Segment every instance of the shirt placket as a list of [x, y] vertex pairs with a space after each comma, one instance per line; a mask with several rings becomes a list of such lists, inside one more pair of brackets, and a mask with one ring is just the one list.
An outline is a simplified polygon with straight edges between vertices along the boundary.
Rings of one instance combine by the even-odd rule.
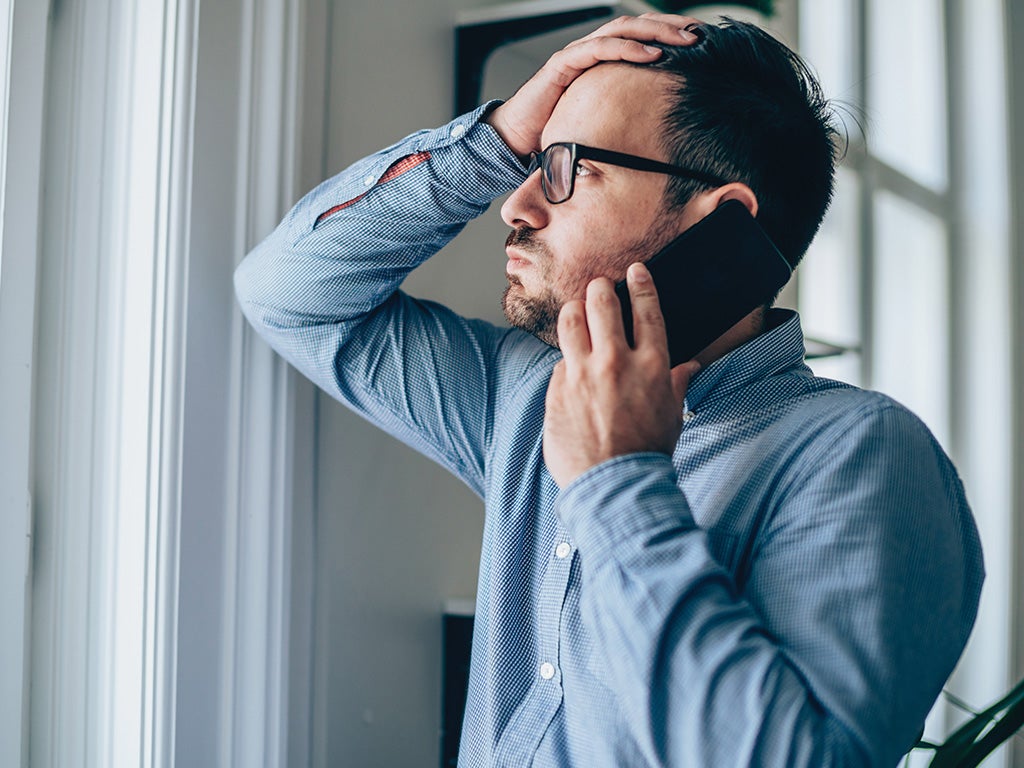
[[538, 653], [534, 683], [506, 728], [499, 744], [499, 764], [512, 767], [530, 764], [543, 737], [561, 707], [563, 696], [562, 677], [563, 671], [560, 661], [560, 653], [563, 618], [562, 614], [569, 585], [572, 563], [576, 548], [567, 531], [558, 524], [553, 541], [548, 544], [549, 561], [540, 585], [537, 609], [538, 627], [537, 641]]

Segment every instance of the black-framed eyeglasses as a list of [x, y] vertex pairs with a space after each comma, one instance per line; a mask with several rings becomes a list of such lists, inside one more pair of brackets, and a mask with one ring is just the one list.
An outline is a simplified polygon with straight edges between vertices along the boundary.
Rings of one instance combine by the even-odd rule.
[[531, 153], [527, 177], [540, 167], [542, 189], [549, 204], [559, 204], [565, 202], [573, 196], [578, 160], [587, 159], [636, 170], [666, 174], [696, 180], [712, 186], [721, 186], [729, 182], [714, 175], [633, 155], [587, 146], [572, 142], [558, 142], [550, 145], [542, 151]]

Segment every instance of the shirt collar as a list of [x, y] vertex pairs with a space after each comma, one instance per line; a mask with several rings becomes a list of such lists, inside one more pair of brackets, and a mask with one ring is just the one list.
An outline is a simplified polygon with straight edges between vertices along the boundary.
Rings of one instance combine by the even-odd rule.
[[756, 380], [793, 368], [810, 371], [803, 362], [805, 352], [803, 335], [798, 314], [794, 310], [782, 309], [771, 309], [765, 318], [769, 329], [701, 369], [691, 381], [684, 402], [684, 411], [694, 411], [706, 400], [719, 398]]

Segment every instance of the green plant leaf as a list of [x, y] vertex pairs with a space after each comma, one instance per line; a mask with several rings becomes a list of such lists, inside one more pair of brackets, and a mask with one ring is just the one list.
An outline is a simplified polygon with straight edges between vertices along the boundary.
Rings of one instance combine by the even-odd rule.
[[[1010, 738], [1024, 720], [1024, 680], [1022, 680], [1004, 697], [957, 729], [938, 749], [929, 768], [958, 768], [975, 765], [1003, 741]], [[1003, 719], [986, 734], [985, 731], [1002, 713]]]

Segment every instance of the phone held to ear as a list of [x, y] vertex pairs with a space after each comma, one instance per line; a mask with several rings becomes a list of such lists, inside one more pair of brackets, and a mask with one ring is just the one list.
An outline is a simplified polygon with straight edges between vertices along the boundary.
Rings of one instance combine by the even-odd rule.
[[[772, 300], [791, 275], [791, 267], [745, 206], [739, 200], [728, 200], [680, 235], [645, 263], [655, 283], [666, 325], [671, 367], [687, 362], [755, 308]], [[622, 308], [627, 340], [633, 345], [633, 315], [626, 282], [622, 281], [615, 286]]]

